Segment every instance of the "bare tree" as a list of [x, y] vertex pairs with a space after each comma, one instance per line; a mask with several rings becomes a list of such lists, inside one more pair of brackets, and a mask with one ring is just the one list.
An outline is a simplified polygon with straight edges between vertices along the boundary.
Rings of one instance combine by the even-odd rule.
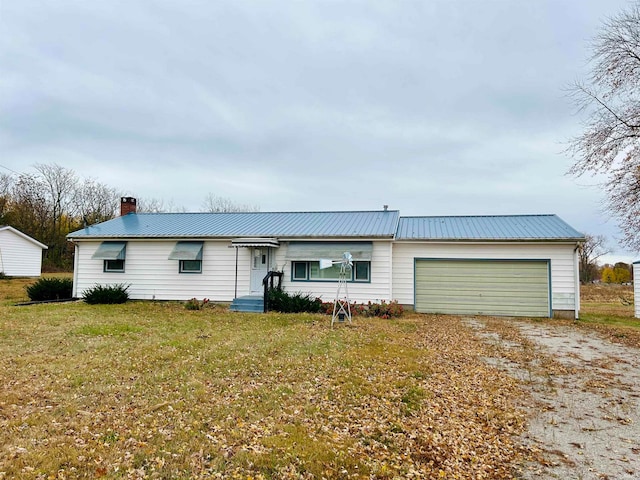
[[13, 184], [13, 178], [11, 174], [0, 174], [0, 225], [8, 223], [6, 219], [8, 213], [10, 209], [11, 201], [11, 191]]
[[214, 195], [213, 193], [209, 193], [205, 198], [202, 204], [202, 210], [209, 213], [228, 212], [257, 212], [260, 210], [258, 206], [254, 205], [236, 203], [231, 199]]
[[610, 252], [606, 245], [606, 237], [602, 235], [595, 235], [585, 234], [585, 241], [582, 243], [578, 252], [579, 256], [580, 270], [580, 281], [583, 283], [587, 283], [591, 282], [599, 277], [598, 266], [597, 260]]
[[640, 2], [636, 2], [632, 7], [607, 21], [594, 40], [592, 50], [592, 70], [588, 80], [573, 85], [571, 92], [579, 108], [587, 115], [583, 133], [571, 141], [570, 152], [576, 160], [569, 173], [578, 176], [586, 174], [604, 174], [606, 179], [603, 185], [606, 195], [606, 207], [617, 219], [624, 234], [623, 243], [631, 248], [640, 249]]
[[20, 174], [14, 183], [11, 189], [11, 209], [7, 216], [10, 224], [28, 235], [33, 237], [42, 242], [47, 243], [47, 234], [49, 230], [50, 220], [50, 211], [44, 191], [46, 187], [37, 176], [29, 174]]
[[182, 213], [186, 212], [186, 208], [183, 206], [177, 206], [172, 199], [167, 203], [162, 199], [152, 198], [146, 199], [142, 198], [138, 199], [136, 211], [139, 213]]
[[34, 166], [38, 172], [42, 183], [45, 187], [45, 195], [48, 201], [52, 220], [52, 234], [57, 235], [60, 233], [63, 217], [70, 218], [77, 213], [74, 202], [74, 193], [78, 183], [78, 179], [74, 171], [61, 166], [57, 164], [38, 164]]
[[83, 226], [95, 224], [114, 218], [117, 214], [121, 195], [114, 189], [93, 179], [89, 178], [78, 183], [74, 196], [75, 200], [75, 204]]

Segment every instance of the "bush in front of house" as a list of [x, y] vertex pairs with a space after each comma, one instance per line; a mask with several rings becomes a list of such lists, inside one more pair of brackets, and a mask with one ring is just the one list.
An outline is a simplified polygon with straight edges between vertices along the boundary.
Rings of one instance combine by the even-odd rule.
[[102, 285], [96, 284], [83, 292], [83, 298], [86, 303], [91, 304], [118, 304], [125, 303], [129, 298], [128, 291], [129, 285], [120, 284], [106, 285]]
[[268, 309], [271, 311], [277, 311], [283, 313], [318, 313], [322, 311], [322, 302], [319, 298], [311, 296], [311, 294], [305, 294], [301, 292], [290, 294], [282, 290], [276, 289], [271, 289], [268, 294]]
[[200, 301], [195, 297], [188, 300], [184, 303], [186, 309], [189, 310], [200, 310], [204, 308], [209, 302], [209, 298], [205, 298], [201, 301]]
[[[355, 316], [374, 317], [384, 318], [386, 319], [399, 317], [403, 315], [404, 311], [403, 307], [395, 300], [388, 303], [384, 300], [379, 303], [370, 302], [366, 303], [351, 303], [350, 306], [351, 314]], [[321, 306], [321, 312], [330, 315], [332, 315], [334, 307], [334, 302], [323, 302]]]
[[26, 287], [26, 291], [28, 296], [31, 301], [42, 301], [68, 299], [72, 298], [73, 283], [72, 279], [64, 278], [41, 278], [34, 283]]
[[375, 303], [369, 302], [365, 307], [363, 314], [370, 317], [390, 318], [394, 318], [402, 316], [404, 310], [402, 306], [395, 300], [387, 304], [384, 300], [380, 303]]

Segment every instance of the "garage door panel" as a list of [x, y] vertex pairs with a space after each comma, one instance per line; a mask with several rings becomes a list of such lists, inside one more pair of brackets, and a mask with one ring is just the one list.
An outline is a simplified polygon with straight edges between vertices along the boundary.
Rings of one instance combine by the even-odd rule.
[[466, 260], [416, 260], [415, 278], [416, 310], [422, 312], [464, 314], [476, 314], [522, 316], [549, 316], [550, 305], [549, 292], [549, 270], [547, 261], [532, 261], [502, 260], [490, 261], [470, 259]]
[[[499, 282], [494, 281], [485, 283], [471, 283], [467, 282], [461, 283], [455, 282], [456, 291], [458, 295], [487, 292], [499, 292], [499, 294], [507, 294], [515, 292], [528, 293], [540, 292], [546, 295], [548, 291], [548, 286], [538, 283], [532, 283]], [[424, 287], [428, 287], [430, 291], [446, 292], [451, 290], [451, 285], [441, 281], [439, 282], [418, 282]]]
[[525, 307], [497, 305], [488, 305], [484, 306], [470, 305], [460, 305], [453, 308], [449, 305], [434, 305], [433, 309], [427, 312], [422, 313], [434, 313], [462, 315], [480, 315], [503, 316], [544, 317], [548, 316], [547, 312], [532, 312], [529, 307]]
[[[462, 295], [452, 295], [447, 292], [443, 292], [442, 294], [434, 295], [418, 295], [416, 300], [424, 300], [433, 303], [453, 303], [457, 304], [462, 303], [467, 303], [471, 304], [476, 303], [513, 304], [518, 303], [523, 304], [527, 304], [531, 303], [531, 296], [517, 295], [493, 295], [489, 294], [483, 295], [476, 295], [472, 294]], [[539, 301], [546, 301], [546, 296], [540, 295], [533, 297]]]

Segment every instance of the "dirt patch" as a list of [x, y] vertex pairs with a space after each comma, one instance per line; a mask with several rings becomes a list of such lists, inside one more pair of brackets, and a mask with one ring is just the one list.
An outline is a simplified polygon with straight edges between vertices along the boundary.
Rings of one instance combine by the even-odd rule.
[[640, 358], [637, 349], [613, 343], [592, 332], [587, 332], [565, 325], [552, 325], [508, 319], [488, 319], [468, 318], [465, 322], [493, 348], [494, 356], [484, 359], [488, 363], [504, 370], [519, 380], [529, 393], [529, 401], [522, 406], [529, 411], [530, 417], [527, 431], [521, 441], [537, 454], [540, 462], [524, 465], [518, 475], [521, 479], [640, 479]]

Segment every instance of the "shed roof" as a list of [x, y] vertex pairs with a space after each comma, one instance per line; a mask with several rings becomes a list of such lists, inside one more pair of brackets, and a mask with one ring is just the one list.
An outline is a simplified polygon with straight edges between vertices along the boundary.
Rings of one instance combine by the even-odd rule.
[[49, 248], [48, 246], [42, 243], [22, 232], [13, 227], [6, 225], [0, 225], [0, 231], [9, 231], [22, 238], [30, 242], [44, 250]]
[[396, 232], [400, 212], [394, 210], [384, 211], [307, 212], [253, 212], [231, 213], [145, 213], [129, 214], [73, 232], [68, 235], [68, 239], [111, 238], [212, 238], [257, 237], [306, 238], [312, 237], [325, 238], [393, 238]]
[[401, 240], [461, 241], [468, 240], [477, 241], [481, 240], [506, 241], [568, 240], [577, 241], [584, 240], [584, 235], [574, 229], [556, 215], [546, 215], [454, 216], [437, 216], [401, 217], [399, 223], [396, 239]]

